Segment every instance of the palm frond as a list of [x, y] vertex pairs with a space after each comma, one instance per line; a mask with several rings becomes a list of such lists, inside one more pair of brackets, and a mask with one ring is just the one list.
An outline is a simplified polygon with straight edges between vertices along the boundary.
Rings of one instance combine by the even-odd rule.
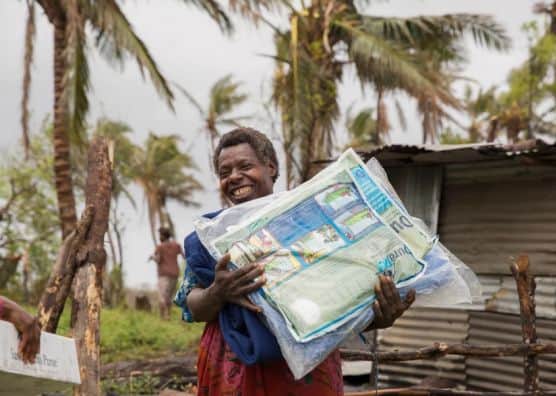
[[34, 1], [32, 0], [27, 0], [27, 6], [28, 12], [27, 17], [25, 35], [24, 66], [24, 73], [22, 87], [23, 92], [21, 106], [21, 122], [25, 156], [28, 160], [30, 148], [29, 127], [29, 102], [31, 83], [31, 68], [33, 60], [34, 41], [36, 31]]
[[214, 114], [215, 122], [222, 116], [232, 111], [239, 105], [245, 102], [248, 96], [246, 94], [239, 92], [239, 90], [242, 84], [239, 82], [233, 82], [233, 75], [227, 75], [220, 79], [211, 87], [210, 98], [209, 113]]
[[[184, 205], [197, 205], [191, 198], [194, 192], [203, 187], [187, 170], [196, 168], [193, 161], [187, 153], [181, 151], [178, 146], [179, 137], [175, 135], [159, 136], [150, 132], [143, 149], [138, 149], [134, 164], [134, 178], [141, 188], [147, 201], [151, 230], [155, 229], [156, 225], [165, 222], [171, 223], [171, 219], [165, 213], [165, 204], [168, 199], [172, 199]], [[161, 216], [167, 217], [162, 220]]]
[[418, 46], [440, 40], [445, 44], [458, 40], [462, 40], [466, 34], [470, 34], [476, 43], [487, 48], [501, 51], [508, 50], [511, 45], [511, 41], [504, 28], [488, 15], [461, 13], [463, 14], [450, 14], [438, 16], [422, 16], [406, 18], [363, 16], [363, 29], [398, 43], [405, 43], [411, 46]]
[[336, 21], [335, 24], [351, 36], [350, 49], [350, 56], [354, 61], [359, 78], [364, 82], [368, 82], [374, 84], [378, 83], [385, 88], [398, 88], [414, 92], [425, 90], [434, 92], [437, 88], [423, 74], [415, 60], [410, 54], [394, 43], [363, 30], [355, 24], [344, 21]]
[[201, 116], [201, 117], [205, 118], [206, 116], [205, 112], [199, 102], [195, 99], [193, 95], [188, 92], [184, 87], [179, 84], [175, 82], [173, 82], [173, 84], [178, 90], [197, 110]]
[[114, 57], [121, 60], [124, 54], [128, 54], [136, 59], [139, 68], [142, 74], [144, 69], [146, 69], [155, 88], [159, 94], [166, 102], [169, 107], [174, 111], [173, 102], [173, 94], [165, 78], [160, 71], [157, 65], [143, 41], [137, 36], [132, 26], [123, 13], [115, 0], [98, 0], [93, 4], [89, 4], [87, 11], [87, 15], [88, 19], [98, 33], [97, 38], [97, 44], [101, 50], [101, 54], [110, 61], [115, 61]]
[[214, 0], [184, 0], [185, 3], [190, 3], [203, 10], [209, 15], [209, 17], [215, 21], [224, 33], [231, 33], [234, 28], [232, 23], [230, 19], [224, 10], [223, 10], [218, 2]]
[[376, 135], [377, 130], [375, 114], [375, 108], [368, 107], [361, 110], [354, 116], [351, 115], [351, 111], [347, 113], [346, 127], [351, 138], [350, 146], [355, 147], [359, 147], [368, 145], [371, 143], [379, 144], [379, 140], [377, 134]]

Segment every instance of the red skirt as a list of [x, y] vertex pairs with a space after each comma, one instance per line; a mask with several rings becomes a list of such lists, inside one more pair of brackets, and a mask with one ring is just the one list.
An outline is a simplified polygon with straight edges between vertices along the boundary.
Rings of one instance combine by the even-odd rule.
[[247, 366], [240, 362], [227, 345], [220, 330], [218, 322], [214, 321], [206, 325], [200, 344], [197, 367], [198, 371], [198, 396], [343, 396], [343, 384], [339, 351], [334, 352], [318, 366], [301, 380], [295, 381], [285, 361], [279, 360]]

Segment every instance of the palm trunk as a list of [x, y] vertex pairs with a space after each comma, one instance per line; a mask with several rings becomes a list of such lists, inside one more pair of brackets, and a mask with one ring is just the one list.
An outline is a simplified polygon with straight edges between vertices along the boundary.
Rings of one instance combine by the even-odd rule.
[[172, 236], [175, 236], [175, 228], [172, 220], [170, 216], [167, 208], [165, 205], [165, 200], [163, 200], [162, 203], [159, 208], [159, 223], [161, 227], [165, 227], [169, 229], [171, 232]]
[[29, 102], [31, 83], [31, 67], [33, 60], [33, 48], [35, 33], [35, 19], [34, 2], [28, 2], [28, 16], [26, 25], [25, 38], [24, 70], [23, 84], [22, 109], [21, 120], [23, 136], [23, 140], [25, 153], [25, 160], [29, 159], [30, 144], [29, 131]]
[[63, 79], [66, 67], [66, 61], [64, 56], [64, 52], [66, 43], [65, 37], [66, 23], [65, 19], [59, 18], [54, 24], [54, 128], [53, 135], [55, 183], [62, 234], [63, 239], [75, 228], [77, 221], [75, 200], [71, 175], [70, 154], [70, 147], [67, 128], [68, 126], [67, 119], [68, 115], [67, 103], [63, 96], [64, 87], [64, 83]]

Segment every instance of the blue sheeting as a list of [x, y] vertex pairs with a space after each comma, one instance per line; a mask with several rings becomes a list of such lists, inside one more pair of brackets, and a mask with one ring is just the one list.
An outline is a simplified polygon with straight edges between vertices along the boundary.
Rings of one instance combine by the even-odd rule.
[[[373, 320], [372, 301], [353, 315], [353, 319], [324, 336], [302, 343], [295, 340], [288, 329], [286, 321], [280, 313], [264, 299], [260, 293], [252, 293], [249, 298], [264, 310], [264, 318], [246, 309], [233, 304], [227, 304], [220, 314], [219, 319], [221, 329], [224, 337], [231, 349], [245, 365], [249, 365], [285, 356], [297, 379], [311, 370], [329, 354], [340, 345], [349, 333], [361, 331]], [[454, 280], [455, 272], [447, 256], [437, 244], [424, 259], [427, 264], [425, 271], [416, 281], [409, 286], [399, 289], [401, 296], [405, 296], [411, 288], [416, 289], [417, 294], [428, 294]], [[214, 281], [214, 269], [216, 262], [199, 240], [195, 231], [185, 239], [185, 247], [187, 263], [198, 278], [202, 286], [207, 287]], [[209, 218], [215, 217], [219, 212], [204, 215]], [[279, 341], [273, 334], [277, 335]]]
[[[257, 314], [235, 304], [226, 304], [219, 316], [220, 327], [224, 338], [231, 349], [244, 364], [249, 365], [282, 357], [276, 338], [262, 322]], [[187, 263], [195, 274], [203, 286], [207, 287], [213, 283], [215, 274], [214, 270], [216, 262], [201, 243], [196, 232], [194, 232], [186, 237], [184, 245]], [[210, 218], [216, 216], [218, 212], [204, 216]]]

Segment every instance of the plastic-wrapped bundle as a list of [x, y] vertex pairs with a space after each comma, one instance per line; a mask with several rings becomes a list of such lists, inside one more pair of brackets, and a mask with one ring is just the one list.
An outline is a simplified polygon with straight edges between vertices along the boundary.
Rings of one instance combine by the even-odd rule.
[[260, 292], [250, 295], [251, 300], [263, 309], [265, 322], [277, 339], [281, 351], [296, 379], [300, 378], [313, 369], [351, 333], [362, 331], [373, 319], [374, 285], [380, 273], [391, 275], [403, 297], [411, 287], [417, 290], [418, 300], [429, 305], [469, 303], [477, 293], [478, 281], [472, 272], [456, 259], [429, 234], [419, 220], [411, 217], [395, 193], [378, 162], [372, 160], [367, 168], [352, 150], [342, 154], [339, 160], [296, 189], [266, 197], [229, 208], [213, 219], [203, 218], [196, 222], [197, 235], [215, 260], [230, 251], [234, 268], [254, 262], [264, 263], [268, 282]]

